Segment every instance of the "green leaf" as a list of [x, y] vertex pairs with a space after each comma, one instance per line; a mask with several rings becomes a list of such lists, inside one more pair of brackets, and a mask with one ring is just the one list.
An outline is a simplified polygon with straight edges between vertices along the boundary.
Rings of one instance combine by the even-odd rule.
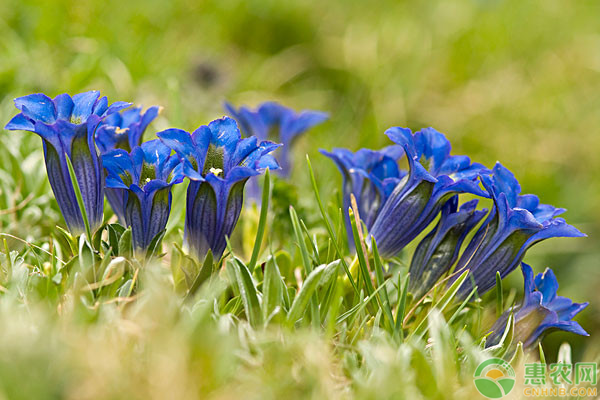
[[305, 312], [309, 302], [313, 296], [321, 278], [327, 266], [325, 265], [321, 265], [313, 270], [308, 276], [293, 301], [287, 317], [288, 323], [292, 325], [300, 319]]
[[128, 258], [131, 258], [133, 253], [132, 246], [132, 234], [130, 226], [123, 233], [119, 238], [118, 247], [118, 255]]
[[411, 335], [415, 337], [420, 338], [424, 335], [427, 330], [426, 320], [427, 321], [432, 310], [436, 309], [442, 313], [446, 308], [454, 299], [462, 285], [469, 276], [469, 270], [465, 270], [453, 284], [448, 288], [444, 294], [431, 308], [426, 317], [422, 319]]
[[263, 315], [266, 321], [276, 308], [276, 307], [281, 306], [283, 299], [283, 292], [282, 279], [276, 263], [273, 257], [270, 257], [265, 264], [263, 287]]
[[166, 229], [164, 229], [157, 234], [156, 234], [149, 245], [148, 249], [146, 251], [146, 259], [148, 260], [158, 255], [155, 253], [160, 249], [160, 245], [166, 233]]
[[[204, 262], [191, 286], [186, 295], [184, 301], [191, 298], [206, 280], [209, 279], [212, 274], [213, 266], [213, 257], [212, 252], [210, 248], [205, 258]], [[188, 262], [196, 264], [195, 260], [188, 258]]]
[[234, 257], [233, 260], [228, 260], [234, 271], [246, 314], [247, 317], [250, 323], [253, 327], [259, 327], [262, 323], [262, 316], [259, 302], [257, 289], [246, 265], [238, 259]]
[[404, 285], [401, 285], [401, 275], [398, 276], [398, 302], [396, 310], [395, 333], [402, 341], [404, 337], [403, 323], [406, 307], [408, 290], [408, 286], [410, 281], [410, 274], [407, 274], [405, 280]]
[[267, 216], [269, 207], [270, 189], [270, 174], [268, 168], [265, 173], [263, 184], [263, 189], [261, 203], [261, 209], [259, 218], [259, 222], [257, 230], [256, 238], [254, 244], [253, 250], [250, 261], [248, 267], [250, 274], [252, 274], [256, 265], [260, 251], [264, 234], [266, 228]]
[[379, 301], [385, 314], [386, 324], [389, 333], [393, 334], [395, 330], [394, 321], [388, 294], [387, 289], [385, 286], [386, 283], [383, 274], [383, 264], [378, 252], [376, 241], [372, 237], [371, 244], [373, 255], [375, 274], [378, 287], [384, 286], [379, 297]]
[[[300, 249], [303, 264], [306, 276], [308, 277], [313, 270], [313, 265], [308, 252], [299, 219], [296, 212], [292, 206], [290, 206], [289, 211], [296, 240]], [[310, 299], [310, 309], [311, 319], [316, 328], [320, 322], [319, 312], [317, 299], [315, 298]]]

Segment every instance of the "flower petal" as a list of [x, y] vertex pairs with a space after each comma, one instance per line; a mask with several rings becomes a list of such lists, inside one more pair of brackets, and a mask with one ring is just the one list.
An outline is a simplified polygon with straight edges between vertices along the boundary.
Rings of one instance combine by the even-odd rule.
[[50, 125], [56, 121], [57, 111], [52, 99], [41, 93], [37, 93], [17, 98], [14, 101], [16, 108], [20, 110], [23, 114], [25, 116], [36, 121], [39, 121]]

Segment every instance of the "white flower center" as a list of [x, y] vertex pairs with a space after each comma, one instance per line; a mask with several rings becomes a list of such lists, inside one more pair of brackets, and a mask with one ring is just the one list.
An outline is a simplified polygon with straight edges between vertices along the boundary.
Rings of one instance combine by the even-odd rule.
[[215, 168], [211, 167], [208, 171], [216, 176], [219, 176], [223, 171], [223, 170], [219, 168]]

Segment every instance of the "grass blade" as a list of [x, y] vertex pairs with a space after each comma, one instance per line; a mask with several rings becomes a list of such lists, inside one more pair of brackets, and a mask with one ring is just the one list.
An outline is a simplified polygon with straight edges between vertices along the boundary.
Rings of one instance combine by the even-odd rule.
[[309, 170], [311, 182], [313, 189], [323, 221], [325, 222], [326, 228], [333, 243], [338, 257], [341, 261], [343, 267], [354, 290], [356, 294], [359, 294], [359, 289], [355, 283], [350, 271], [349, 267], [340, 248], [336, 234], [334, 232], [321, 200], [317, 184], [312, 166], [309, 158], [307, 154], [307, 162]]
[[[307, 278], [309, 277], [311, 272], [313, 271], [313, 267], [308, 251], [297, 214], [294, 208], [290, 206], [289, 210], [294, 232], [300, 249], [303, 264]], [[313, 324], [318, 325], [320, 321], [317, 299], [313, 298], [311, 301], [311, 321], [313, 321]]]
[[258, 227], [255, 241], [250, 261], [248, 265], [248, 269], [251, 275], [252, 274], [256, 265], [260, 251], [266, 227], [267, 217], [269, 205], [270, 191], [270, 176], [269, 169], [266, 169], [264, 177], [261, 204], [261, 208]]

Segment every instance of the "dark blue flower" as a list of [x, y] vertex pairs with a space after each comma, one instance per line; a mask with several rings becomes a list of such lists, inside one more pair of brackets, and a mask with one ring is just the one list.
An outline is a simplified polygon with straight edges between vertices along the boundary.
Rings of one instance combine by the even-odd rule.
[[472, 279], [468, 279], [458, 292], [464, 297], [472, 290], [472, 282], [476, 283], [479, 296], [495, 286], [496, 272], [500, 272], [502, 278], [514, 270], [523, 258], [527, 249], [545, 239], [556, 237], [581, 237], [585, 235], [561, 218], [556, 216], [566, 210], [539, 203], [537, 196], [531, 195], [519, 195], [521, 189], [518, 182], [509, 170], [497, 163], [493, 170], [493, 174], [481, 176], [482, 183], [494, 202], [494, 207], [473, 238], [459, 259], [456, 270], [470, 269]]
[[417, 299], [430, 290], [443, 275], [448, 272], [457, 260], [462, 243], [468, 234], [481, 220], [487, 214], [487, 210], [476, 210], [478, 201], [474, 200], [464, 203], [458, 211], [458, 196], [453, 196], [442, 208], [440, 220], [432, 230], [419, 244], [414, 252], [410, 266], [410, 290]]
[[164, 144], [160, 140], [156, 139], [134, 147], [130, 154], [122, 149], [114, 149], [102, 155], [103, 165], [107, 172], [106, 185], [108, 191], [112, 191], [119, 200], [116, 206], [120, 208], [114, 210], [116, 214], [122, 216], [127, 226], [131, 226], [133, 243], [136, 251], [145, 252], [148, 248], [155, 236], [165, 229], [170, 212], [172, 198], [171, 189], [173, 185], [182, 182], [184, 176], [182, 163], [178, 156], [171, 155], [171, 149]]
[[522, 262], [522, 270], [524, 278], [524, 298], [521, 304], [506, 311], [494, 324], [486, 341], [486, 348], [499, 343], [505, 331], [509, 316], [513, 313], [514, 319], [514, 342], [522, 342], [525, 347], [530, 347], [538, 342], [544, 334], [556, 330], [561, 330], [585, 336], [590, 336], [578, 323], [572, 320], [577, 314], [587, 307], [589, 303], [575, 303], [569, 298], [557, 296], [558, 282], [552, 270], [548, 269], [534, 277], [532, 267]]
[[[144, 132], [147, 127], [157, 116], [160, 111], [160, 107], [152, 106], [142, 114], [141, 107], [131, 108], [119, 113], [114, 113], [108, 116], [101, 122], [96, 131], [95, 137], [97, 145], [102, 155], [114, 149], [122, 149], [129, 152], [135, 147], [141, 145]], [[120, 210], [123, 210], [122, 197], [120, 190], [110, 189], [106, 191], [106, 196], [113, 210], [122, 224], [126, 224], [124, 215], [120, 214]]]
[[42, 138], [46, 165], [49, 181], [62, 214], [69, 229], [74, 234], [81, 234], [85, 229], [83, 218], [80, 212], [69, 173], [66, 158], [68, 157], [73, 165], [76, 178], [81, 189], [85, 209], [92, 231], [100, 226], [103, 218], [104, 176], [101, 161], [98, 155], [94, 139], [94, 132], [103, 118], [129, 106], [131, 103], [117, 102], [109, 106], [106, 97], [100, 97], [99, 91], [91, 91], [72, 96], [63, 93], [52, 99], [41, 93], [33, 94], [15, 99], [15, 106], [21, 111], [4, 127], [9, 130], [24, 130], [34, 132]]
[[336, 148], [329, 152], [321, 150], [321, 153], [333, 160], [340, 171], [343, 179], [343, 206], [350, 247], [353, 248], [353, 242], [349, 216], [346, 211], [351, 207], [350, 196], [354, 195], [356, 199], [359, 213], [368, 230], [370, 229], [382, 206], [395, 187], [407, 173], [399, 168], [397, 161], [405, 153], [400, 146], [390, 146], [378, 151], [367, 149], [362, 149], [354, 153], [346, 149]]
[[478, 175], [488, 171], [482, 164], [472, 163], [467, 156], [450, 156], [451, 145], [443, 134], [431, 128], [424, 129], [413, 134], [409, 129], [394, 127], [385, 132], [391, 140], [404, 148], [408, 160], [409, 172], [396, 186], [387, 199], [374, 222], [370, 232], [375, 239], [382, 256], [394, 256], [423, 231], [436, 217], [447, 200], [459, 193], [469, 193], [481, 196], [487, 196], [478, 183]]
[[233, 119], [225, 117], [211, 122], [208, 126], [201, 126], [191, 134], [179, 129], [170, 129], [157, 133], [158, 137], [178, 154], [183, 161], [183, 171], [190, 180], [187, 193], [185, 232], [185, 241], [191, 253], [199, 259], [204, 258], [210, 248], [216, 260], [220, 258], [226, 246], [226, 236], [230, 236], [240, 215], [243, 199], [244, 184], [250, 177], [258, 175], [265, 168], [276, 169], [280, 166], [270, 153], [281, 145], [266, 141], [258, 142], [256, 137], [242, 138], [236, 123]]
[[283, 144], [282, 149], [278, 152], [277, 157], [281, 167], [279, 171], [284, 176], [289, 176], [291, 165], [290, 152], [292, 143], [295, 138], [317, 125], [322, 123], [328, 119], [328, 114], [323, 112], [308, 110], [297, 112], [278, 103], [274, 102], [267, 102], [263, 103], [253, 110], [243, 106], [237, 109], [227, 101], [224, 105], [225, 110], [236, 120], [245, 134], [255, 136], [260, 140], [272, 140]]
[[102, 154], [114, 149], [122, 149], [129, 152], [136, 146], [140, 146], [142, 142], [142, 137], [146, 128], [158, 115], [161, 108], [157, 106], [149, 107], [143, 114], [141, 107], [137, 107], [128, 109], [119, 113], [114, 113], [108, 116], [101, 122], [96, 131], [95, 139], [99, 149]]

